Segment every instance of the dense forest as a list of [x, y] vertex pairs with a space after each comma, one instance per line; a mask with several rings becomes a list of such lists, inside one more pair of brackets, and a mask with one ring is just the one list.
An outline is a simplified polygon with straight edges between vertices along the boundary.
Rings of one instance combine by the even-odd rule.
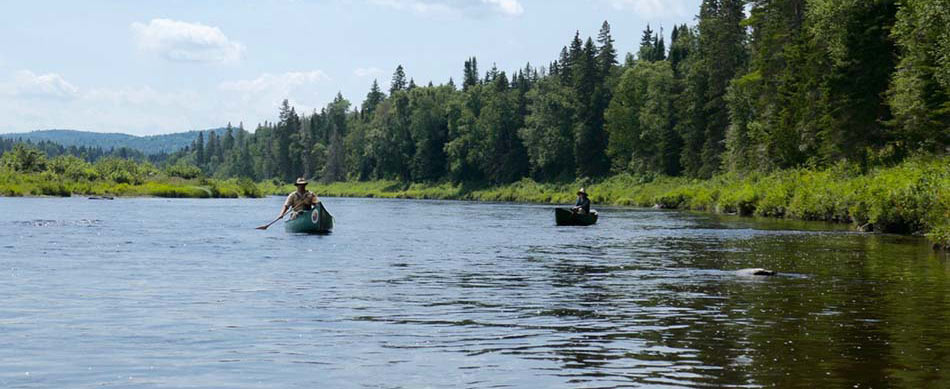
[[607, 21], [595, 38], [575, 35], [552, 63], [538, 67], [529, 64], [510, 73], [492, 66], [482, 74], [476, 57], [464, 61], [462, 82], [419, 85], [399, 65], [386, 91], [376, 82], [358, 107], [339, 95], [322, 110], [303, 115], [285, 101], [276, 122], [260, 123], [253, 133], [232, 126], [222, 135], [201, 136], [192, 146], [170, 158], [177, 164], [197, 165], [209, 176], [288, 180], [301, 175], [326, 181], [396, 179], [406, 182], [469, 182], [500, 185], [528, 177], [541, 181], [564, 181], [622, 173], [706, 178], [724, 172], [768, 171], [796, 167], [826, 167], [842, 162], [862, 167], [892, 164], [916, 153], [946, 153], [950, 138], [950, 6], [945, 0], [703, 0], [695, 26], [674, 26], [668, 44], [662, 32], [646, 27], [638, 49], [620, 59]]
[[21, 142], [27, 142], [38, 143], [46, 141], [69, 148], [71, 146], [91, 148], [100, 148], [106, 150], [118, 150], [123, 148], [140, 151], [146, 155], [150, 155], [175, 152], [193, 143], [199, 132], [209, 132], [214, 131], [223, 136], [224, 127], [199, 131], [192, 131], [144, 136], [138, 136], [119, 133], [107, 133], [72, 130], [40, 130], [24, 133], [0, 134], [0, 139], [12, 139]]
[[110, 158], [128, 159], [138, 161], [146, 161], [157, 164], [164, 162], [168, 157], [167, 153], [146, 154], [141, 151], [127, 147], [109, 148], [107, 149], [100, 146], [64, 146], [59, 143], [45, 140], [34, 142], [28, 139], [16, 138], [0, 138], [0, 154], [4, 154], [17, 148], [17, 145], [23, 145], [30, 149], [34, 149], [43, 153], [47, 157], [53, 158], [61, 156], [69, 156], [76, 157], [87, 162], [95, 162], [104, 158]]

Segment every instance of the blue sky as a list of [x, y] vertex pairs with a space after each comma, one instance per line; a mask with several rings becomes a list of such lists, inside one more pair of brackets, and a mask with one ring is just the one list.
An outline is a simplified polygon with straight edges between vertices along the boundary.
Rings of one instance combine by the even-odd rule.
[[64, 128], [146, 135], [215, 127], [243, 121], [250, 130], [259, 122], [275, 119], [278, 103], [286, 97], [303, 113], [321, 107], [340, 91], [354, 104], [361, 102], [375, 77], [385, 89], [398, 63], [420, 84], [460, 79], [465, 58], [477, 56], [482, 73], [494, 62], [502, 70], [518, 69], [528, 62], [541, 66], [551, 62], [578, 29], [583, 37], [596, 35], [604, 19], [610, 23], [620, 53], [634, 51], [645, 25], [664, 26], [667, 36], [672, 24], [693, 23], [701, 0], [338, 0], [116, 1], [8, 1], [0, 18], [0, 133], [53, 128]]

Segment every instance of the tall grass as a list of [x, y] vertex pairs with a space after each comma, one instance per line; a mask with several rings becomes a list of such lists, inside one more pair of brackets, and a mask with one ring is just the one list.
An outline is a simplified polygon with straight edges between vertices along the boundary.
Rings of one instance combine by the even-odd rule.
[[[568, 183], [541, 183], [526, 179], [507, 185], [489, 187], [447, 183], [409, 184], [396, 181], [342, 182], [311, 185], [310, 189], [323, 196], [479, 200], [571, 204], [578, 188], [585, 187], [595, 204], [602, 204], [696, 210], [745, 215], [850, 223], [862, 230], [904, 233], [925, 234], [939, 245], [950, 247], [950, 157], [914, 157], [896, 166], [863, 171], [844, 164], [825, 169], [791, 169], [765, 174], [726, 174], [704, 180], [675, 177], [645, 177], [618, 175], [595, 182], [585, 180]], [[67, 176], [48, 171], [40, 173], [21, 173], [0, 167], [0, 196], [51, 196], [94, 195], [211, 198], [259, 197], [265, 195], [283, 195], [294, 190], [294, 186], [273, 180], [255, 183], [247, 179], [230, 179], [226, 180], [174, 177], [159, 173], [142, 180], [118, 180]]]
[[148, 196], [174, 198], [219, 198], [260, 197], [265, 194], [257, 184], [247, 179], [216, 180], [212, 179], [187, 179], [157, 175], [136, 183], [125, 180], [116, 181], [109, 179], [70, 179], [50, 172], [36, 173], [19, 173], [5, 169], [0, 171], [0, 196], [64, 196], [79, 195], [100, 196], [104, 195], [115, 196]]
[[[621, 205], [695, 210], [744, 215], [849, 223], [862, 230], [901, 233], [925, 234], [937, 244], [950, 247], [950, 157], [918, 157], [892, 167], [879, 168], [864, 172], [844, 164], [825, 169], [793, 169], [764, 174], [725, 174], [707, 180], [667, 177], [642, 177], [618, 175], [597, 182], [541, 183], [526, 179], [504, 186], [472, 188], [447, 183], [406, 185], [395, 181], [349, 182], [315, 185], [311, 189], [321, 195], [352, 197], [451, 199], [486, 201], [505, 201], [570, 204], [575, 200], [575, 190], [585, 186], [595, 204]], [[294, 188], [286, 186], [284, 194]]]

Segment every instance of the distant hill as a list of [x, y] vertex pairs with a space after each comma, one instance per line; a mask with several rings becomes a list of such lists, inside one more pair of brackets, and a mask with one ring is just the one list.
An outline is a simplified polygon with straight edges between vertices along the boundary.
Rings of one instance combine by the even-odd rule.
[[207, 139], [207, 132], [213, 131], [222, 136], [226, 130], [222, 128], [199, 131], [192, 131], [168, 134], [147, 136], [137, 136], [119, 133], [102, 133], [72, 130], [41, 130], [24, 133], [16, 133], [0, 134], [0, 138], [28, 140], [32, 142], [49, 141], [65, 146], [75, 146], [100, 147], [106, 150], [116, 148], [126, 147], [132, 149], [138, 150], [148, 155], [165, 152], [170, 153], [191, 145], [200, 132], [204, 132]]

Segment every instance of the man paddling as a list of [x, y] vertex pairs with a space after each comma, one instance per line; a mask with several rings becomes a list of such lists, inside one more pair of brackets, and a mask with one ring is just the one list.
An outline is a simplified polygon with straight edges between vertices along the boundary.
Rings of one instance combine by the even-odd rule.
[[285, 201], [278, 217], [272, 222], [256, 228], [259, 229], [266, 229], [271, 225], [285, 216], [288, 211], [293, 210], [294, 212], [298, 212], [311, 209], [320, 201], [314, 193], [305, 189], [308, 183], [304, 178], [300, 177], [295, 181], [296, 191], [290, 193]]
[[302, 177], [295, 180], [296, 191], [289, 194], [282, 208], [280, 216], [282, 216], [290, 210], [298, 212], [312, 209], [319, 201], [316, 195], [306, 189], [308, 182]]
[[575, 205], [572, 209], [575, 213], [586, 214], [590, 213], [590, 209], [591, 203], [586, 192], [584, 188], [580, 188], [577, 193], [577, 200]]

